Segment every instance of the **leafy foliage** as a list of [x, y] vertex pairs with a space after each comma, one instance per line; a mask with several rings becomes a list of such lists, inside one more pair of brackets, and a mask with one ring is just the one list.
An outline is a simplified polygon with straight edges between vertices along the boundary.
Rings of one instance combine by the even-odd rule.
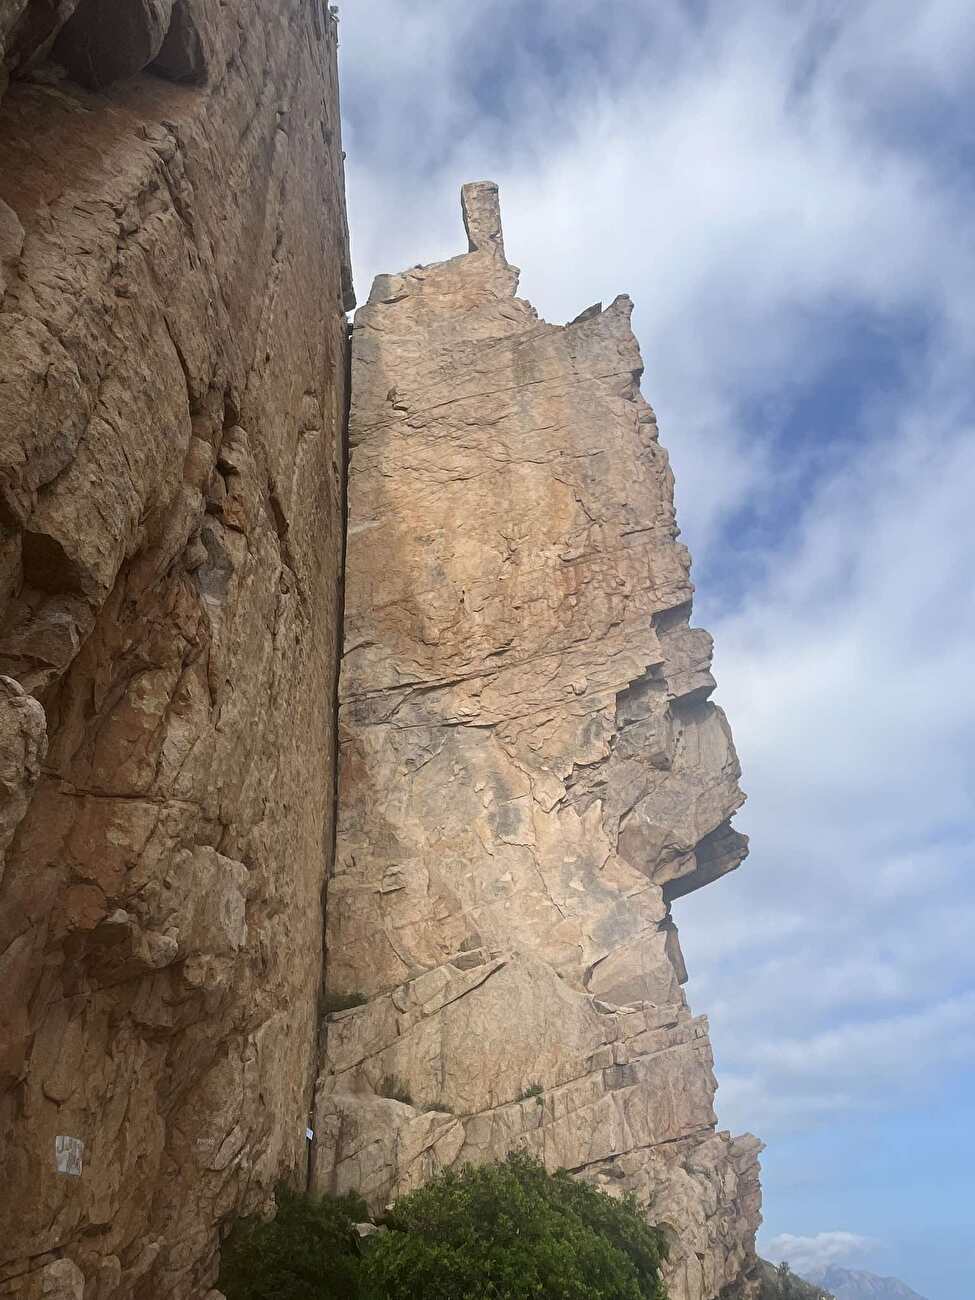
[[364, 1295], [379, 1300], [529, 1300], [664, 1300], [660, 1279], [661, 1239], [632, 1200], [616, 1201], [563, 1171], [550, 1176], [538, 1162], [523, 1154], [514, 1154], [501, 1164], [466, 1168], [458, 1174], [448, 1171], [428, 1185], [401, 1198], [385, 1220], [388, 1231], [373, 1245], [363, 1263]]
[[359, 1256], [351, 1225], [368, 1217], [367, 1207], [360, 1198], [350, 1195], [339, 1198], [316, 1198], [282, 1187], [276, 1192], [277, 1214], [270, 1222], [254, 1218], [239, 1220], [223, 1246], [218, 1287], [230, 1300], [350, 1300], [358, 1295]]
[[516, 1153], [502, 1163], [443, 1173], [430, 1184], [399, 1199], [384, 1221], [385, 1232], [372, 1236], [364, 1249], [356, 1243], [352, 1224], [366, 1218], [366, 1207], [358, 1198], [322, 1199], [279, 1190], [277, 1216], [272, 1222], [242, 1220], [225, 1243], [218, 1287], [231, 1300], [417, 1300], [598, 1300], [667, 1300], [658, 1271], [663, 1252], [662, 1239], [632, 1199], [615, 1200], [562, 1171], [551, 1176], [535, 1159]]

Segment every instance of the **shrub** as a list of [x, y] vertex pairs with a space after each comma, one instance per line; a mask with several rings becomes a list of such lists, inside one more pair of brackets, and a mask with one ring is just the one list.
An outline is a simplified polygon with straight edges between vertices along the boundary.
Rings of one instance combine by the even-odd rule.
[[379, 1300], [529, 1300], [663, 1300], [665, 1294], [658, 1274], [663, 1242], [632, 1199], [614, 1200], [563, 1171], [550, 1176], [535, 1159], [516, 1153], [501, 1164], [466, 1168], [459, 1174], [447, 1171], [428, 1185], [399, 1199], [384, 1221], [388, 1231], [376, 1240], [363, 1262], [363, 1295]]
[[237, 1222], [222, 1248], [220, 1275], [217, 1286], [230, 1300], [350, 1300], [358, 1295], [359, 1256], [351, 1225], [368, 1217], [367, 1207], [360, 1198], [350, 1195], [339, 1198], [317, 1198], [280, 1187], [276, 1194], [277, 1213], [270, 1222], [248, 1217]]
[[666, 1300], [658, 1269], [663, 1254], [662, 1235], [649, 1226], [634, 1199], [615, 1200], [563, 1171], [552, 1175], [528, 1155], [514, 1154], [502, 1163], [443, 1173], [426, 1186], [400, 1198], [383, 1221], [387, 1231], [370, 1237], [368, 1248], [360, 1251], [351, 1226], [367, 1217], [365, 1205], [357, 1197], [315, 1198], [280, 1189], [273, 1221], [241, 1220], [225, 1243], [218, 1287], [231, 1300], [450, 1300]]
[[540, 1083], [535, 1082], [531, 1084], [519, 1094], [517, 1099], [519, 1102], [534, 1098], [540, 1100], [543, 1094], [544, 1090]]

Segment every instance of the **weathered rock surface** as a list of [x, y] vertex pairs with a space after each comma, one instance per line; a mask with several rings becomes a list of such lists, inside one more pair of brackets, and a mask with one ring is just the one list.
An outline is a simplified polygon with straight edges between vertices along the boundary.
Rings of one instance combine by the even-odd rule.
[[0, 110], [0, 844], [5, 853], [0, 892], [0, 1295], [181, 1300], [206, 1295], [214, 1279], [219, 1223], [234, 1211], [262, 1207], [280, 1175], [305, 1176], [322, 958], [321, 895], [331, 844], [334, 691], [340, 599], [348, 267], [336, 77], [336, 25], [321, 0], [134, 0], [125, 6], [94, 0], [0, 0], [0, 61], [10, 75]]
[[444, 263], [378, 278], [354, 328], [345, 644], [341, 678], [339, 840], [327, 908], [327, 979], [330, 993], [363, 995], [364, 1005], [330, 1015], [316, 1110], [315, 1180], [323, 1190], [360, 1189], [375, 1206], [453, 1163], [495, 1158], [520, 1145], [613, 1191], [653, 1197], [653, 1218], [673, 1229], [672, 1300], [703, 1300], [741, 1282], [752, 1267], [760, 1200], [756, 1140], [717, 1132], [711, 1054], [705, 1020], [691, 1016], [682, 993], [683, 966], [669, 902], [739, 865], [746, 845], [729, 820], [742, 801], [734, 746], [723, 713], [711, 702], [710, 637], [689, 627], [688, 552], [676, 541], [671, 474], [639, 382], [642, 365], [625, 296], [562, 327], [546, 324], [515, 295], [518, 271], [505, 260], [496, 187], [478, 183], [463, 190], [470, 252]]

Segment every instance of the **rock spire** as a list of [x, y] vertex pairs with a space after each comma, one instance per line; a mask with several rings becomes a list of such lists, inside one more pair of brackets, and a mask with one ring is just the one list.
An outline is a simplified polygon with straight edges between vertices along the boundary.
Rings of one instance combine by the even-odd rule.
[[613, 1191], [653, 1197], [653, 1215], [674, 1237], [668, 1279], [672, 1300], [710, 1300], [729, 1286], [746, 1295], [759, 1216], [758, 1141], [717, 1131], [708, 1025], [689, 1011], [671, 901], [738, 866], [747, 846], [730, 821], [743, 799], [730, 728], [711, 696], [711, 638], [690, 625], [689, 554], [677, 540], [671, 470], [639, 383], [643, 368], [625, 296], [556, 327], [515, 296], [518, 272], [505, 258], [496, 185], [465, 185], [462, 204], [470, 251], [442, 263], [378, 277], [354, 327], [344, 656], [340, 683], [340, 791], [336, 863], [327, 898], [328, 995], [362, 1003], [330, 1015], [316, 1107], [313, 1181], [325, 1191], [359, 1190], [377, 1205], [446, 1166], [498, 1157], [520, 1145]]

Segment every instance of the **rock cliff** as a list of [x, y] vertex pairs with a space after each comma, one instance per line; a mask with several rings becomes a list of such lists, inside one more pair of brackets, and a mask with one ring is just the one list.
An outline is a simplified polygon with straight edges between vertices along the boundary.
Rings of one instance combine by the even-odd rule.
[[[493, 184], [464, 187], [468, 254], [378, 280], [354, 327], [348, 580], [343, 594], [348, 267], [333, 16], [320, 0], [0, 0], [0, 1162], [0, 1295], [88, 1300], [197, 1300], [213, 1285], [221, 1224], [265, 1206], [279, 1177], [382, 1202], [447, 1165], [494, 1158], [519, 1145], [614, 1192], [636, 1191], [669, 1230], [671, 1300], [750, 1294], [758, 1213], [757, 1140], [717, 1131], [707, 1022], [689, 1012], [672, 901], [738, 866], [746, 847], [730, 820], [742, 801], [731, 733], [713, 702], [709, 636], [691, 628], [688, 556], [676, 539], [670, 470], [638, 383], [642, 367], [625, 297], [552, 327], [516, 296]], [[338, 709], [336, 695], [343, 600], [345, 643]]]
[[334, 692], [340, 622], [348, 269], [333, 18], [321, 0], [0, 0], [0, 655], [0, 1164], [0, 1295], [155, 1300], [204, 1296], [213, 1281], [220, 1220], [264, 1204], [278, 1176], [306, 1177], [306, 1123], [315, 1075], [322, 948], [321, 894], [332, 844]]
[[562, 327], [547, 324], [515, 293], [518, 273], [505, 259], [496, 186], [481, 183], [463, 189], [469, 252], [443, 263], [377, 278], [353, 332], [345, 640], [340, 689], [340, 797], [335, 869], [327, 894], [327, 1002], [360, 1002], [330, 1014], [316, 1105], [313, 1175], [322, 1190], [359, 1189], [376, 1205], [449, 1165], [498, 1157], [518, 1144], [613, 1191], [652, 1197], [654, 1219], [672, 1229], [671, 1300], [749, 1293], [760, 1201], [756, 1139], [717, 1132], [707, 1022], [689, 1011], [681, 988], [685, 975], [670, 903], [739, 865], [747, 846], [729, 820], [742, 802], [737, 759], [724, 715], [711, 701], [710, 637], [690, 627], [689, 558], [675, 527], [671, 471], [639, 383], [642, 367], [625, 296]]

